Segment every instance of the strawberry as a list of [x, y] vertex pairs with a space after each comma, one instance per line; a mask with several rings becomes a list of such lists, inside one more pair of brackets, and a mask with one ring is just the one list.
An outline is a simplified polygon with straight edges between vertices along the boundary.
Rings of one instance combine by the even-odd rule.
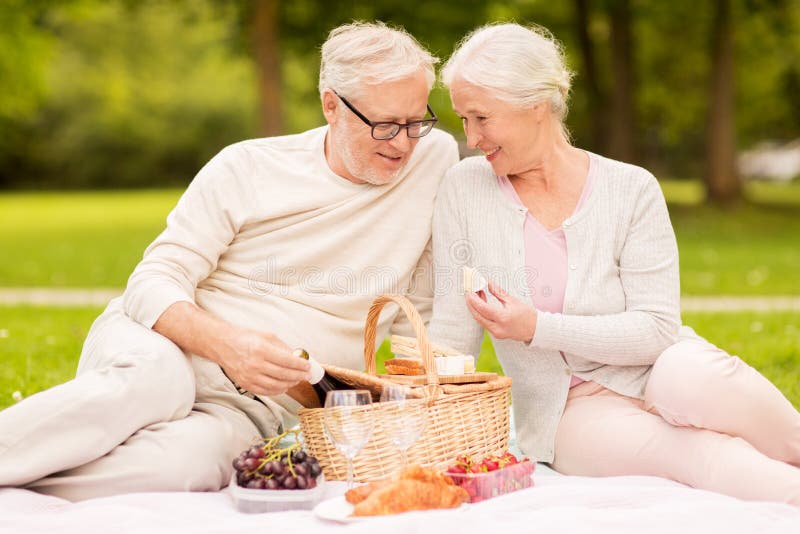
[[483, 464], [489, 472], [498, 470], [500, 467], [499, 461], [495, 459], [493, 458], [485, 460], [484, 460]]
[[457, 456], [455, 460], [456, 464], [464, 465], [468, 468], [473, 462], [473, 460], [471, 456], [462, 454], [462, 455]]
[[466, 470], [465, 466], [461, 465], [453, 465], [453, 466], [448, 467], [447, 472], [453, 474], [465, 474], [467, 470]]

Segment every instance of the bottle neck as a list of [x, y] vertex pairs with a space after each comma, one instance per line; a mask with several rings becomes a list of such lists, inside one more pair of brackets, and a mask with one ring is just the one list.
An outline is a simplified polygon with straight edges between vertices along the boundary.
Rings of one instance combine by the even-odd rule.
[[293, 352], [294, 355], [308, 361], [311, 366], [309, 383], [313, 385], [318, 383], [325, 377], [325, 372], [321, 365], [313, 358], [310, 355], [305, 349], [297, 348]]
[[310, 373], [310, 377], [309, 382], [312, 384], [316, 384], [320, 382], [323, 378], [325, 376], [325, 372], [321, 365], [317, 361], [310, 357], [308, 360], [311, 366]]

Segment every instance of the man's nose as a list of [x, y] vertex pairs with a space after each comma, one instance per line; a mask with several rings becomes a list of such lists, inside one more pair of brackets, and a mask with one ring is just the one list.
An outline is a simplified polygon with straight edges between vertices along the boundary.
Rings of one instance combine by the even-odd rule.
[[408, 131], [406, 128], [402, 128], [395, 137], [389, 140], [389, 142], [393, 148], [404, 153], [410, 150], [412, 141], [408, 135]]

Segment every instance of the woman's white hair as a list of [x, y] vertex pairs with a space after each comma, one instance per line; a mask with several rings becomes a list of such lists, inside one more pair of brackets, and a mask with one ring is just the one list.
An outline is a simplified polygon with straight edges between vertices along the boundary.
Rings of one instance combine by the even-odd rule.
[[435, 80], [434, 65], [440, 61], [422, 47], [416, 39], [402, 29], [389, 27], [383, 22], [368, 23], [362, 22], [354, 22], [333, 29], [322, 47], [319, 86], [321, 94], [327, 87], [346, 97], [356, 97], [364, 84], [377, 84], [397, 80], [413, 75], [421, 69], [425, 72], [429, 91]]
[[497, 98], [523, 108], [530, 107], [542, 101], [549, 101], [552, 110], [563, 124], [567, 111], [567, 104], [571, 83], [572, 73], [566, 68], [562, 46], [545, 27], [527, 27], [510, 23], [483, 26], [473, 31], [462, 40], [442, 70], [442, 81], [449, 86], [458, 79], [485, 89]]

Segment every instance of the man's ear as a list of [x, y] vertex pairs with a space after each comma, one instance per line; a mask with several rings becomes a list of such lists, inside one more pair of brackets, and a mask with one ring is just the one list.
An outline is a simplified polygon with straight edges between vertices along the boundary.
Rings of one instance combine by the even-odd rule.
[[322, 109], [324, 117], [330, 126], [336, 123], [338, 119], [338, 113], [339, 97], [329, 88], [325, 88], [321, 95]]

